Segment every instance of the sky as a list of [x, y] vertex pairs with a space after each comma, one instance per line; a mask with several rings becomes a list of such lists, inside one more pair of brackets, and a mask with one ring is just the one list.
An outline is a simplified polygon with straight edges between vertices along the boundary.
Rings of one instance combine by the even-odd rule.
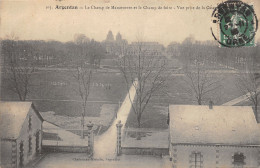
[[[23, 40], [57, 40], [62, 42], [71, 41], [76, 33], [81, 33], [98, 41], [104, 41], [109, 30], [113, 31], [114, 37], [119, 31], [123, 37], [130, 42], [135, 41], [140, 38], [144, 41], [156, 41], [165, 45], [174, 41], [181, 42], [186, 38], [192, 35], [197, 40], [205, 41], [210, 40], [214, 40], [210, 30], [211, 25], [211, 15], [214, 9], [221, 0], [149, 0], [0, 0], [0, 37], [4, 38], [8, 35], [13, 34]], [[71, 5], [85, 8], [85, 4], [88, 7], [104, 7], [109, 6], [140, 7], [143, 9], [126, 9], [122, 10], [116, 9], [80, 9], [76, 10], [70, 9], [65, 10], [55, 9], [56, 5], [63, 6]], [[257, 15], [260, 19], [260, 0], [244, 0], [243, 2], [253, 4]], [[158, 9], [159, 6], [168, 6], [176, 9]], [[259, 31], [257, 32], [256, 39], [260, 39]], [[152, 8], [156, 7], [156, 9], [144, 9], [145, 6]], [[185, 8], [183, 9], [178, 9], [177, 5]], [[202, 9], [202, 6], [207, 7], [211, 9]], [[192, 10], [185, 7], [196, 7]], [[52, 6], [51, 11], [46, 7]], [[201, 9], [196, 9], [197, 5]]]

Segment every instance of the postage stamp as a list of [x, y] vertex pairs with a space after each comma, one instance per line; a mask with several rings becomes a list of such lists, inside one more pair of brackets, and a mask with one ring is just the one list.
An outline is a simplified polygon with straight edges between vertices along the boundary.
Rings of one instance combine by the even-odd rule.
[[215, 30], [219, 32], [215, 32], [211, 29], [213, 37], [217, 40], [221, 47], [234, 47], [251, 46], [255, 46], [255, 35], [258, 28], [258, 22], [257, 17], [254, 11], [253, 5], [250, 5], [243, 2], [234, 0], [235, 1], [227, 1], [219, 4], [214, 10], [212, 14], [212, 23], [216, 26]]

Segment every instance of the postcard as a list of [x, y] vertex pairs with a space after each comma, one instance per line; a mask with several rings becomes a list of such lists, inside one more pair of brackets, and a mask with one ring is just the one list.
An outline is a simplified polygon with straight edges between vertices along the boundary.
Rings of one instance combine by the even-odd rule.
[[1, 0], [0, 5], [0, 133], [1, 140], [0, 151], [0, 168], [72, 168], [188, 168], [260, 168], [260, 36], [259, 32], [260, 0], [121, 0]]

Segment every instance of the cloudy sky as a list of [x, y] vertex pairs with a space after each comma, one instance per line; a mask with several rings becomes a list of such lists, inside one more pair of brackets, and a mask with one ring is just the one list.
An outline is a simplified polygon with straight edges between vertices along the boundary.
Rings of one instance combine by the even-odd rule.
[[[173, 0], [97, 0], [62, 0], [64, 1], [54, 0], [1, 0], [0, 5], [0, 37], [2, 38], [13, 33], [21, 39], [46, 40], [51, 40], [68, 41], [73, 40], [74, 33], [82, 33], [91, 38], [101, 41], [105, 39], [108, 31], [111, 30], [115, 34], [120, 31], [123, 37], [131, 42], [142, 36], [141, 38], [146, 41], [157, 41], [166, 45], [173, 41], [181, 42], [188, 36], [193, 35], [195, 39], [204, 41], [209, 40], [213, 40], [210, 30], [211, 24], [211, 16], [213, 9], [221, 0]], [[71, 5], [81, 7], [106, 7], [116, 6], [121, 7], [141, 7], [142, 9], [131, 9], [126, 10], [112, 9], [89, 9], [67, 10], [55, 9], [56, 5]], [[260, 19], [260, 0], [244, 0], [244, 2], [253, 4], [257, 15]], [[158, 6], [165, 6], [172, 7], [172, 9], [158, 9]], [[185, 7], [195, 7], [200, 7], [200, 9], [189, 10]], [[157, 8], [155, 9], [143, 9], [143, 6]], [[183, 9], [178, 9], [177, 5], [185, 8]], [[52, 10], [47, 9], [48, 5], [52, 7]], [[207, 7], [211, 9], [202, 9], [202, 7]], [[257, 39], [260, 37], [258, 30]]]

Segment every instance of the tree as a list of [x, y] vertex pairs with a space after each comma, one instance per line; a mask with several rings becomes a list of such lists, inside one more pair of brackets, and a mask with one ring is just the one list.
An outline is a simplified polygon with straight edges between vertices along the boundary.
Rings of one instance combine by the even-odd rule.
[[180, 51], [181, 55], [180, 58], [184, 65], [184, 76], [185, 74], [184, 80], [186, 84], [186, 86], [184, 86], [186, 92], [190, 94], [191, 97], [195, 99], [198, 105], [201, 105], [207, 98], [211, 99], [211, 97], [208, 97], [210, 93], [212, 93], [222, 86], [221, 85], [220, 81], [222, 80], [217, 78], [218, 77], [213, 77], [210, 71], [214, 64], [216, 64], [213, 58], [214, 58], [214, 46], [209, 49], [210, 46], [208, 44], [197, 41], [191, 36], [185, 39], [180, 47]]
[[81, 115], [82, 119], [81, 123], [82, 129], [81, 134], [81, 138], [84, 138], [85, 117], [86, 113], [87, 103], [88, 97], [90, 93], [91, 89], [91, 84], [93, 73], [93, 69], [99, 66], [100, 64], [100, 60], [103, 55], [105, 52], [101, 44], [93, 40], [90, 41], [92, 42], [82, 42], [77, 44], [78, 59], [76, 63], [77, 67], [76, 68], [76, 73], [74, 74], [74, 78], [76, 79], [78, 86], [76, 90], [76, 92], [80, 97], [82, 101], [82, 107], [83, 109]]
[[259, 91], [260, 87], [259, 74], [258, 72], [257, 74], [255, 61], [254, 60], [251, 64], [247, 64], [246, 68], [242, 71], [241, 70], [239, 74], [237, 86], [243, 94], [247, 96], [248, 99], [252, 104], [254, 108], [254, 111], [256, 119], [259, 123], [258, 109], [260, 90]]
[[85, 119], [87, 103], [88, 97], [90, 93], [90, 89], [92, 78], [92, 73], [93, 75], [92, 68], [88, 67], [87, 66], [85, 63], [82, 63], [81, 65], [77, 67], [76, 72], [74, 75], [75, 80], [76, 79], [78, 86], [77, 92], [79, 95], [82, 101], [82, 106], [83, 110], [81, 114], [82, 118], [81, 124], [82, 128], [81, 137], [84, 138], [84, 133]]
[[88, 43], [87, 48], [87, 54], [89, 59], [89, 63], [94, 67], [96, 67], [94, 68], [100, 67], [101, 58], [103, 58], [105, 54], [105, 49], [100, 43], [95, 41], [95, 40], [92, 39], [90, 43]]
[[89, 94], [90, 94], [92, 77], [93, 75], [93, 69], [94, 65], [93, 64], [89, 64], [87, 61], [92, 53], [93, 52], [91, 52], [94, 46], [91, 47], [88, 43], [84, 42], [77, 44], [79, 56], [76, 64], [76, 73], [73, 75], [76, 80], [78, 87], [76, 90], [76, 92], [80, 97], [82, 101], [82, 107], [83, 109], [81, 113], [82, 120], [81, 123], [82, 128], [81, 137], [83, 140], [84, 136], [85, 118], [86, 112], [87, 102]]
[[197, 61], [194, 66], [192, 65], [185, 70], [185, 78], [184, 80], [188, 87], [187, 91], [195, 98], [199, 106], [200, 105], [201, 105], [204, 100], [206, 99], [208, 94], [220, 88], [220, 80], [217, 79], [213, 77], [205, 67], [204, 67], [202, 62]]
[[90, 39], [83, 34], [75, 34], [74, 37], [74, 43], [77, 44], [87, 43], [90, 42]]
[[7, 74], [8, 88], [16, 94], [18, 95], [20, 101], [25, 101], [27, 98], [28, 94], [30, 91], [30, 80], [32, 75], [34, 71], [34, 64], [33, 57], [34, 53], [32, 48], [29, 44], [24, 44], [20, 41], [10, 40], [5, 40], [4, 42], [3, 40], [2, 48], [4, 56], [4, 60], [5, 64], [4, 66], [6, 74]]
[[132, 108], [136, 116], [137, 123], [139, 128], [141, 127], [141, 123], [142, 115], [153, 96], [165, 87], [165, 83], [168, 76], [166, 74], [166, 62], [163, 57], [152, 55], [145, 55], [146, 50], [144, 47], [142, 42], [137, 42], [133, 49], [137, 51], [131, 53], [137, 53], [133, 55], [125, 53], [119, 60], [119, 67], [125, 79], [126, 84], [128, 92], [132, 84], [135, 88], [136, 92], [136, 97], [134, 102], [129, 95], [132, 106]]

